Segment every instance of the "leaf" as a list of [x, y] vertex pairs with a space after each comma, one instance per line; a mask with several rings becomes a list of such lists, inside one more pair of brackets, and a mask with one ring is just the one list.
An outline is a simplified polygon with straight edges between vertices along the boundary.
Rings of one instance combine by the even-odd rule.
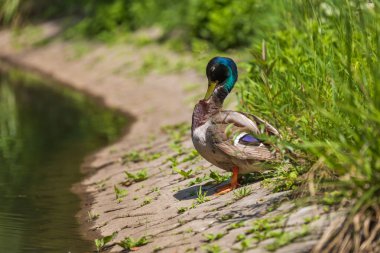
[[96, 247], [98, 252], [104, 248], [104, 246], [110, 242], [117, 236], [118, 232], [114, 232], [114, 233], [108, 236], [107, 236], [97, 239], [94, 240], [95, 244]]

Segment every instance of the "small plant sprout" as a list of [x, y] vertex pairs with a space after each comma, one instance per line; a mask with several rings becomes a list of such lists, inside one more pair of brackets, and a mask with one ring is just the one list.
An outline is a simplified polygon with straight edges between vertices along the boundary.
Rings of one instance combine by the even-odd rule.
[[210, 179], [208, 176], [205, 176], [201, 177], [197, 177], [189, 182], [188, 185], [188, 186], [192, 186], [198, 184], [199, 184]]
[[194, 171], [191, 169], [187, 171], [186, 171], [182, 169], [176, 168], [178, 167], [173, 167], [172, 169], [179, 174], [185, 179], [187, 179], [193, 177]]
[[88, 219], [89, 223], [91, 221], [97, 220], [95, 219], [99, 218], [99, 214], [96, 213], [92, 211], [88, 211]]
[[223, 175], [219, 173], [214, 171], [210, 171], [209, 177], [217, 184], [221, 183], [227, 180], [231, 177], [230, 173]]
[[245, 222], [243, 221], [239, 221], [241, 222], [234, 223], [230, 225], [227, 229], [228, 230], [232, 230], [240, 228], [245, 226]]
[[227, 214], [225, 214], [220, 217], [219, 220], [221, 221], [225, 221], [233, 218], [234, 215], [231, 213]]
[[152, 198], [145, 198], [143, 202], [142, 201], [141, 206], [144, 206], [150, 204], [152, 202]]
[[180, 162], [183, 163], [190, 161], [196, 161], [195, 159], [199, 157], [199, 155], [198, 151], [197, 151], [194, 149], [192, 149], [188, 155]]
[[209, 198], [205, 197], [207, 196], [207, 190], [206, 192], [202, 192], [202, 187], [199, 187], [199, 189], [197, 193], [197, 197], [196, 202], [197, 204], [201, 204], [206, 202], [209, 201]]
[[138, 182], [146, 180], [148, 177], [148, 173], [146, 168], [141, 170], [140, 170], [135, 173], [132, 173], [125, 171], [126, 176], [127, 180], [131, 180], [135, 182]]
[[246, 238], [242, 239], [240, 243], [241, 249], [243, 251], [244, 251], [250, 248], [252, 244], [252, 239], [250, 238]]
[[118, 232], [115, 232], [111, 235], [107, 236], [97, 239], [94, 240], [95, 245], [98, 252], [99, 252], [104, 249], [105, 246], [110, 242], [117, 236]]
[[122, 163], [124, 164], [128, 162], [131, 162], [136, 163], [142, 161], [140, 153], [136, 151], [132, 151], [122, 156]]
[[201, 248], [207, 253], [221, 253], [222, 251], [221, 247], [217, 245], [206, 245]]
[[143, 161], [150, 161], [155, 160], [161, 157], [163, 155], [160, 153], [152, 153], [150, 154], [143, 152], [132, 151], [122, 156], [122, 163], [124, 164], [130, 162], [137, 163]]
[[115, 197], [118, 202], [121, 202], [124, 197], [128, 194], [128, 191], [124, 189], [118, 188], [115, 184], [114, 187]]
[[180, 214], [181, 214], [185, 212], [190, 208], [186, 207], [180, 207], [177, 209], [177, 213]]
[[224, 235], [225, 237], [225, 233], [219, 233], [215, 234], [209, 233], [208, 234], [204, 234], [205, 240], [205, 241], [210, 242], [211, 242], [221, 239]]
[[245, 239], [246, 239], [246, 235], [244, 234], [238, 234], [235, 239], [235, 242], [239, 242]]
[[308, 224], [319, 219], [321, 217], [318, 215], [310, 217], [308, 217], [304, 218], [305, 225], [306, 224]]
[[117, 243], [120, 247], [121, 246], [123, 249], [135, 251], [133, 250], [138, 250], [138, 247], [140, 247], [149, 243], [150, 243], [150, 239], [146, 236], [144, 236], [137, 239], [137, 240], [131, 237], [126, 237], [121, 241]]
[[305, 237], [306, 236], [310, 233], [309, 228], [305, 225], [304, 225], [301, 230], [297, 231], [285, 232], [278, 235], [273, 243], [267, 245], [266, 248], [267, 250], [271, 251], [275, 251], [280, 248], [284, 246], [289, 244], [299, 238]]
[[250, 187], [246, 186], [247, 187], [242, 187], [233, 191], [234, 198], [235, 200], [239, 200], [251, 194], [252, 193], [252, 189]]

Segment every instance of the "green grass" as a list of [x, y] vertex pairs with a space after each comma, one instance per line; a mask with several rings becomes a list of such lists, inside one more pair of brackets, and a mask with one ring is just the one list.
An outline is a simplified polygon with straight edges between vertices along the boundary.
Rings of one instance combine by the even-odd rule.
[[245, 222], [244, 221], [240, 221], [240, 222], [233, 223], [226, 229], [228, 230], [232, 230], [240, 228], [245, 226]]
[[244, 186], [246, 187], [242, 187], [237, 189], [233, 191], [234, 200], [239, 200], [251, 194], [252, 192], [252, 188], [248, 186]]
[[174, 167], [172, 168], [173, 170], [174, 171], [180, 175], [185, 179], [187, 179], [193, 177], [194, 177], [194, 171], [191, 169], [187, 170], [187, 171], [182, 169], [176, 168], [178, 167]]
[[189, 182], [188, 185], [188, 186], [192, 186], [198, 184], [199, 184], [206, 181], [210, 179], [207, 175], [203, 175], [205, 176], [201, 176], [197, 177]]
[[207, 233], [209, 234], [204, 234], [205, 240], [207, 242], [213, 242], [220, 239], [226, 235], [225, 233], [215, 233], [217, 234]]
[[218, 245], [212, 244], [210, 245], [206, 245], [202, 246], [203, 252], [210, 253], [220, 253], [222, 252], [222, 248]]
[[127, 181], [128, 180], [132, 180], [134, 182], [140, 182], [145, 180], [148, 179], [148, 172], [146, 168], [141, 170], [140, 170], [135, 173], [131, 173], [127, 171], [125, 171]]
[[143, 206], [150, 204], [152, 202], [152, 198], [150, 198], [146, 197], [143, 202], [142, 202], [140, 206], [142, 207]]
[[110, 242], [116, 237], [118, 233], [116, 232], [115, 232], [111, 235], [107, 236], [97, 239], [94, 240], [94, 243], [97, 250], [99, 252], [103, 250], [109, 242]]
[[210, 171], [209, 177], [217, 184], [221, 183], [229, 179], [230, 179], [231, 175], [231, 173], [224, 174], [220, 174], [220, 173], [214, 171]]
[[190, 161], [194, 162], [198, 160], [196, 159], [200, 157], [198, 151], [194, 150], [196, 149], [191, 149], [191, 151], [187, 153], [189, 154], [185, 157], [184, 158], [181, 162], [182, 163], [184, 163]]
[[185, 212], [190, 208], [187, 207], [181, 207], [177, 208], [177, 213], [180, 214], [184, 213]]
[[155, 153], [148, 153], [140, 151], [132, 151], [128, 153], [127, 153], [122, 156], [122, 163], [124, 164], [130, 162], [137, 163], [143, 161], [152, 161], [157, 159], [161, 157], [163, 155], [159, 152]]
[[122, 189], [118, 187], [115, 184], [114, 187], [115, 197], [118, 202], [121, 202], [122, 201], [124, 197], [128, 195], [128, 191], [126, 189]]
[[265, 178], [260, 184], [265, 187], [271, 188], [273, 192], [279, 192], [284, 191], [293, 190], [297, 189], [299, 185], [303, 182], [300, 176], [307, 171], [307, 168], [303, 166], [292, 166], [289, 164], [281, 164], [275, 167], [275, 171], [271, 173], [270, 177]]
[[[380, 161], [380, 70], [379, 66], [380, 40], [380, 14], [379, 1], [374, 1], [374, 7], [370, 7], [364, 1], [346, 0], [323, 1], [298, 1], [286, 1], [279, 3], [283, 18], [282, 29], [274, 32], [268, 32], [264, 43], [257, 43], [253, 45], [251, 61], [247, 65], [248, 76], [239, 83], [240, 109], [253, 113], [266, 119], [279, 128], [284, 139], [277, 142], [273, 140], [280, 149], [297, 151], [302, 154], [307, 163], [302, 163], [297, 157], [293, 160], [289, 153], [284, 156], [294, 163], [298, 163], [307, 170], [314, 164], [320, 163], [320, 167], [332, 171], [339, 178], [329, 185], [339, 191], [347, 192], [348, 197], [354, 205], [347, 223], [351, 224], [353, 216], [357, 213], [368, 215], [373, 212], [362, 211], [369, 206], [380, 206]], [[294, 171], [282, 176], [283, 185], [278, 190], [294, 189], [298, 184], [300, 171]], [[328, 203], [337, 203], [341, 197], [334, 196], [326, 199]], [[345, 233], [355, 233], [348, 229]], [[358, 242], [363, 243], [363, 239], [358, 238]]]
[[303, 226], [300, 231], [285, 232], [281, 233], [274, 241], [273, 243], [267, 245], [266, 248], [267, 250], [271, 251], [275, 251], [280, 248], [285, 246], [291, 243], [297, 239], [300, 238], [307, 236], [310, 232], [308, 227], [307, 226]]
[[210, 200], [207, 196], [207, 192], [203, 192], [202, 189], [202, 187], [199, 187], [199, 189], [197, 193], [196, 204], [201, 204], [209, 201]]
[[149, 237], [145, 236], [135, 239], [131, 237], [126, 237], [121, 241], [117, 243], [120, 246], [124, 249], [129, 250], [133, 250], [134, 248], [142, 246], [148, 244], [150, 241]]

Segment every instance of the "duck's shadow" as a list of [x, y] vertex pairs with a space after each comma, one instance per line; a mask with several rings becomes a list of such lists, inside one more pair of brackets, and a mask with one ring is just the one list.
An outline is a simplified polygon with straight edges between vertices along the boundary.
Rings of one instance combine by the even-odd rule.
[[[198, 198], [199, 193], [206, 193], [206, 196], [210, 196], [216, 193], [218, 188], [228, 184], [229, 180], [226, 181], [219, 184], [215, 184], [207, 183], [203, 185], [196, 185], [180, 190], [173, 195], [177, 200], [185, 200], [194, 199]], [[201, 192], [200, 191], [201, 188]]]

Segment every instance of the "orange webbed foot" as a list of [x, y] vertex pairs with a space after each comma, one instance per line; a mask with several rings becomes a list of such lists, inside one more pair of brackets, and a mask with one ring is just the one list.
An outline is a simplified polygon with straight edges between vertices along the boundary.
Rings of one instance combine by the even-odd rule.
[[219, 188], [217, 191], [215, 195], [217, 195], [219, 196], [227, 193], [235, 189], [239, 186], [238, 181], [238, 167], [234, 167], [232, 171], [231, 183], [225, 186]]

